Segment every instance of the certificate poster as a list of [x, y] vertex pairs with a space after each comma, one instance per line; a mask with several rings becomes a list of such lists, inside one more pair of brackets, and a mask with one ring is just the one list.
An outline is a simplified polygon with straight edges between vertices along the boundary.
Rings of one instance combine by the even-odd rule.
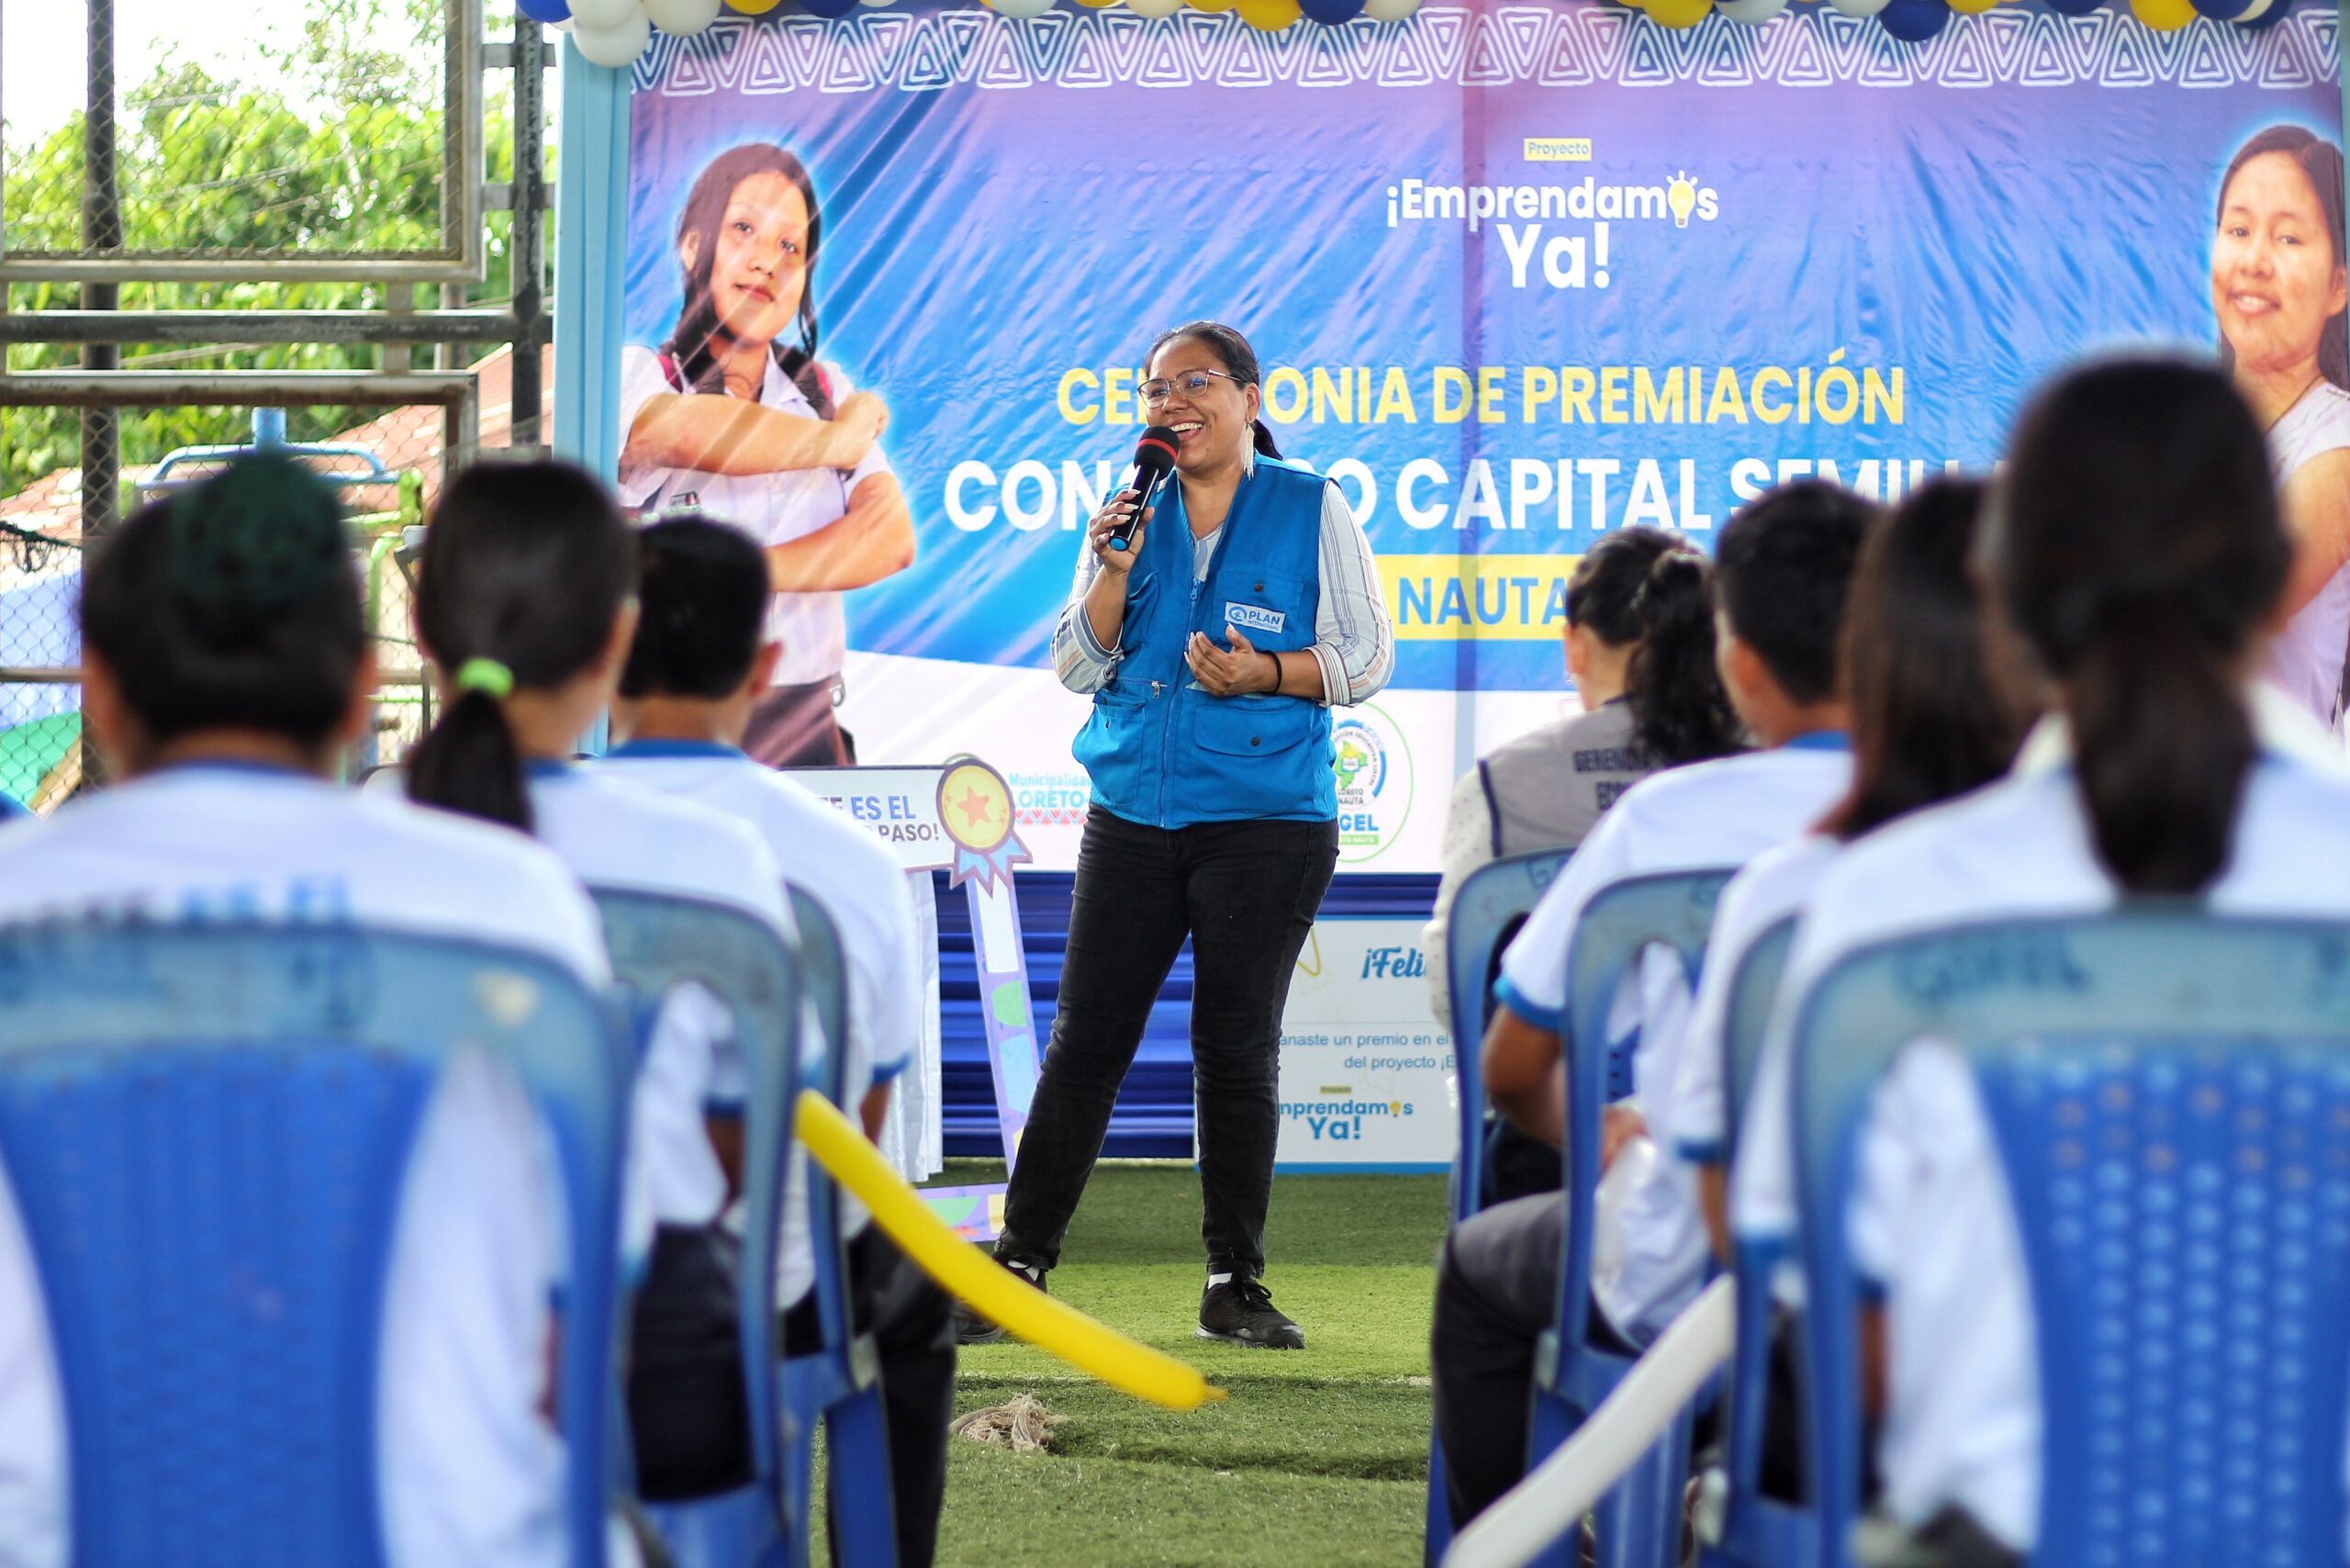
[[[1635, 524], [1675, 529], [1707, 545], [1737, 507], [1776, 482], [1818, 474], [1891, 500], [1949, 467], [1987, 468], [2031, 386], [2082, 353], [2123, 346], [2267, 353], [2238, 337], [2329, 334], [2341, 369], [2342, 315], [2243, 307], [2220, 208], [2231, 169], [2278, 135], [2338, 148], [2343, 123], [2335, 8], [2281, 3], [2255, 28], [2206, 19], [2158, 35], [2117, 5], [2070, 17], [2031, 0], [1960, 17], [1922, 45], [1810, 3], [1754, 28], [1716, 15], [1683, 32], [1601, 0], [1425, 6], [1408, 21], [1254, 31], [1237, 12], [1061, 8], [1034, 20], [918, 0], [840, 19], [729, 14], [694, 39], [659, 37], [636, 69], [627, 243], [627, 386], [693, 384], [859, 425], [838, 452], [779, 440], [767, 473], [737, 452], [711, 476], [631, 424], [622, 487], [736, 514], [791, 572], [802, 540], [869, 516], [911, 517], [911, 534], [778, 602], [794, 680], [840, 672], [860, 761], [916, 764], [970, 750], [999, 763], [1040, 868], [1071, 867], [1089, 790], [1069, 750], [1089, 702], [1056, 681], [1048, 655], [1091, 510], [1115, 488], [1145, 420], [1136, 388], [1154, 334], [1197, 317], [1237, 325], [1259, 351], [1266, 417], [1285, 453], [1334, 477], [1373, 543], [1399, 644], [1394, 679], [1335, 740], [1344, 812], [1341, 872], [1435, 870], [1448, 783], [1485, 751], [1561, 711], [1564, 581], [1597, 535]], [[799, 215], [798, 248], [771, 271], [712, 274], [738, 189]], [[775, 351], [722, 387], [691, 351], [716, 311]]]
[[1444, 1170], [1449, 1168], [1456, 1144], [1457, 1096], [1450, 1037], [1431, 1017], [1428, 980], [1418, 944], [1420, 924], [1408, 918], [1325, 918], [1316, 922], [1294, 972], [1281, 1026], [1277, 1171]]

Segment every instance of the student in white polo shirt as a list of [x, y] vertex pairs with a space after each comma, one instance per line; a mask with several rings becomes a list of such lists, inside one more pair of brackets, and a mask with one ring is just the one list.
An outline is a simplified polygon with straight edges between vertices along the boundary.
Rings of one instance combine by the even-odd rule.
[[[1995, 665], [1971, 566], [1986, 490], [1975, 481], [1938, 480], [1913, 493], [1872, 533], [1856, 568], [1845, 625], [1841, 666], [1852, 724], [1852, 790], [1808, 835], [1760, 855], [1723, 888], [1679, 1061], [1671, 1137], [1681, 1157], [1697, 1167], [1701, 1198], [1718, 1254], [1728, 1256], [1728, 1182], [1746, 1183], [1756, 1165], [1744, 1143], [1735, 1179], [1725, 1166], [1724, 1037], [1732, 986], [1754, 941], [1796, 913], [1818, 877], [1843, 845], [1915, 811], [1977, 789], [2006, 772], [2020, 739], [2023, 705]], [[1762, 1159], [1786, 1158], [1784, 1139]]]
[[[878, 842], [802, 787], [747, 756], [738, 745], [781, 650], [761, 637], [765, 599], [758, 549], [735, 530], [690, 515], [661, 522], [640, 533], [639, 622], [612, 714], [616, 747], [594, 770], [724, 812], [755, 826], [773, 848], [787, 879], [820, 902], [837, 924], [847, 967], [849, 1032], [844, 1100], [858, 1109], [867, 1137], [878, 1137], [894, 1081], [914, 1061], [922, 986], [913, 913], [902, 871]], [[932, 1562], [944, 1495], [947, 1423], [952, 1413], [955, 1347], [948, 1299], [875, 1227], [860, 1204], [843, 1194], [855, 1310], [875, 1331], [886, 1403], [900, 1562], [919, 1568]], [[813, 1348], [817, 1340], [803, 1150], [793, 1147], [780, 1257], [787, 1349]]]
[[[599, 985], [609, 976], [595, 911], [558, 858], [522, 837], [332, 785], [338, 757], [371, 721], [374, 664], [346, 534], [333, 496], [289, 462], [254, 458], [137, 513], [91, 559], [82, 599], [85, 721], [121, 783], [0, 834], [0, 924], [60, 917], [175, 922], [224, 918], [360, 926], [499, 943], [543, 954]], [[509, 1073], [474, 1055], [453, 1060], [417, 1135], [397, 1224], [382, 1351], [379, 1484], [389, 1561], [399, 1568], [554, 1568], [570, 1561], [563, 1516], [564, 1450], [545, 1415], [550, 1303], [563, 1246], [537, 1119]], [[62, 1412], [44, 1315], [13, 1204], [0, 1181], [0, 1565], [58, 1568], [72, 1560]]]
[[[1730, 521], [1718, 545], [1718, 657], [1729, 698], [1764, 750], [1661, 772], [1633, 787], [1600, 821], [1507, 950], [1483, 1059], [1485, 1086], [1495, 1105], [1528, 1132], [1555, 1145], [1562, 1140], [1564, 1103], [1560, 1035], [1569, 945], [1582, 911], [1603, 887], [1641, 874], [1734, 867], [1806, 831], [1846, 790], [1851, 777], [1836, 661], [1846, 588], [1874, 509], [1847, 490], [1808, 482], [1769, 493]], [[1552, 1322], [1564, 1227], [1564, 1197], [1540, 1193], [1496, 1205], [1452, 1230], [1440, 1260], [1433, 1338], [1436, 1416], [1455, 1525], [1464, 1524], [1516, 1480], [1524, 1467], [1528, 1400], [1537, 1341]], [[1691, 1170], [1666, 1157], [1619, 1209], [1624, 1264], [1613, 1282], [1595, 1281], [1598, 1330], [1636, 1345], [1661, 1330], [1702, 1282], [1707, 1249]], [[1689, 989], [1676, 958], [1657, 953], [1614, 1003], [1617, 1038], [1639, 1029], [1634, 1104], [1611, 1108], [1610, 1144], [1645, 1135], [1642, 1115], [1665, 1127]]]
[[[1717, 1253], [1727, 1258], [1723, 1041], [1733, 982], [1755, 940], [1791, 916], [1843, 844], [1908, 813], [1980, 787], [2006, 771], [2020, 737], [2020, 706], [1995, 675], [1971, 566], [1984, 491], [1973, 482], [1938, 481], [1913, 494], [1871, 534], [1857, 566], [1845, 624], [1841, 665], [1851, 715], [1853, 774], [1850, 791], [1812, 834], [1759, 855], [1722, 890], [1679, 1059], [1670, 1137], [1681, 1159], [1695, 1166], [1701, 1203]], [[1795, 1402], [1777, 1392], [1795, 1388], [1793, 1361], [1776, 1354], [1762, 1484], [1774, 1496], [1801, 1499], [1801, 1445]], [[1740, 1143], [1734, 1179], [1743, 1193], [1757, 1164], [1788, 1158], [1784, 1132], [1775, 1139], [1749, 1122], [1749, 1137]]]
[[[2098, 912], [2132, 896], [2200, 899], [2216, 913], [2350, 918], [2350, 782], [2334, 750], [2282, 693], [2247, 684], [2259, 665], [2292, 559], [2257, 424], [2221, 374], [2199, 365], [2123, 360], [2073, 372], [2039, 396], [2012, 439], [1985, 552], [1997, 602], [2053, 685], [2055, 700], [2006, 781], [1874, 834], [1840, 855], [1807, 900], [1773, 1028], [1777, 1036], [1807, 985], [1843, 953], [1901, 935], [2005, 916]], [[1882, 1361], [1884, 1507], [1936, 1545], [2027, 1554], [2035, 1542], [2041, 1485], [2040, 1414], [2031, 1306], [2005, 1178], [1968, 1069], [1950, 1050], [1923, 1041], [1901, 1055], [1880, 1091], [1863, 1147], [1851, 1234], [1858, 1265], [1885, 1290]]]
[[[407, 783], [413, 800], [519, 827], [540, 837], [588, 887], [682, 894], [730, 904], [791, 932], [781, 875], [763, 838], [733, 817], [643, 790], [570, 761], [573, 744], [608, 703], [635, 625], [635, 537], [600, 484], [567, 464], [479, 464], [455, 478], [433, 508], [416, 588], [418, 639], [452, 679], [447, 706], [408, 759]], [[744, 1076], [725, 1010], [698, 987], [663, 1000], [645, 1054], [634, 1103], [632, 1167], [653, 1226], [649, 1268], [634, 1305], [629, 1400], [641, 1495], [663, 1501], [727, 1491], [749, 1479], [748, 1432], [730, 1294], [740, 1246], [722, 1223], [731, 1181], [711, 1139], [707, 1113], [741, 1101]]]

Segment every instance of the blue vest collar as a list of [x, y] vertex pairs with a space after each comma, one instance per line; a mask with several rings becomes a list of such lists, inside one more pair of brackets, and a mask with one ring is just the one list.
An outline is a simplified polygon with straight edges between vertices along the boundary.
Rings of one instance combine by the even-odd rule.
[[1852, 748], [1850, 733], [1840, 730], [1823, 730], [1811, 732], [1793, 738], [1784, 743], [1784, 749], [1839, 753], [1849, 753]]

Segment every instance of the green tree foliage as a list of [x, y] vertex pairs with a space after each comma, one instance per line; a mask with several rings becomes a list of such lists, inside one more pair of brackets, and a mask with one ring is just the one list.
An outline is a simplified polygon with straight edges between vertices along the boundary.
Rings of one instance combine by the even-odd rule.
[[[193, 63], [169, 62], [123, 97], [117, 153], [126, 246], [145, 252], [411, 253], [442, 248], [444, 117], [441, 107], [440, 6], [431, 0], [341, 0], [323, 8], [282, 56], [282, 81], [303, 84], [304, 97], [216, 78]], [[75, 250], [81, 246], [84, 123], [78, 114], [47, 136], [0, 151], [7, 242], [15, 252]], [[188, 282], [121, 286], [121, 308], [232, 311], [382, 307], [386, 286], [340, 282]], [[186, 370], [377, 368], [382, 349], [325, 344], [238, 344], [227, 321], [220, 343], [201, 348], [124, 345], [125, 367]], [[0, 409], [0, 497], [79, 459], [79, 415], [62, 409]], [[121, 425], [126, 476], [181, 445], [241, 441], [251, 431], [248, 409], [181, 407], [124, 411]], [[509, 297], [507, 214], [492, 214], [487, 279], [465, 289], [467, 303], [501, 302]], [[288, 436], [312, 441], [371, 417], [377, 410], [319, 407], [289, 409]], [[510, 176], [512, 125], [501, 78], [485, 126], [491, 180]], [[81, 304], [76, 284], [13, 285], [10, 309], [63, 309]], [[6, 349], [10, 371], [66, 368], [80, 363], [74, 346], [18, 345]], [[405, 52], [366, 44], [386, 36], [426, 40]], [[412, 290], [419, 307], [440, 305], [439, 289]], [[385, 454], [395, 465], [418, 454]]]

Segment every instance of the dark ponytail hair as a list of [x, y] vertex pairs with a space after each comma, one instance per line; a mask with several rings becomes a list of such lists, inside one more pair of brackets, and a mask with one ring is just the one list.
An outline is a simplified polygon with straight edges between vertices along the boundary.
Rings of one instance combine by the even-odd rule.
[[[1258, 357], [1244, 335], [1232, 326], [1200, 319], [1162, 331], [1152, 342], [1143, 361], [1147, 368], [1169, 343], [1183, 340], [1197, 341], [1208, 348], [1242, 387], [1258, 386], [1261, 390], [1261, 374]], [[1255, 451], [1261, 455], [1277, 459], [1282, 456], [1270, 430], [1261, 418], [1253, 420], [1252, 439]]]
[[142, 508], [93, 554], [82, 585], [80, 621], [88, 646], [104, 660], [149, 743], [162, 743], [208, 729], [264, 731], [314, 752], [332, 738], [349, 711], [368, 637], [349, 534], [334, 493], [306, 468], [283, 456], [239, 458], [210, 478]]
[[412, 799], [530, 831], [532, 824], [523, 760], [494, 680], [474, 685], [463, 676], [468, 663], [480, 659], [503, 667], [514, 689], [552, 689], [587, 670], [608, 646], [615, 617], [633, 589], [634, 538], [608, 492], [588, 472], [563, 462], [478, 463], [460, 475], [439, 498], [428, 530], [416, 586], [419, 637], [457, 687], [439, 721], [408, 757], [408, 790]]
[[2132, 359], [2098, 364], [2064, 376], [2034, 400], [2016, 431], [1986, 542], [1993, 577], [2010, 620], [2059, 689], [2098, 859], [2132, 894], [2198, 894], [2225, 870], [2236, 812], [2255, 753], [2255, 733], [2237, 677], [2283, 587], [2292, 560], [2261, 430], [2221, 371], [2179, 363]]
[[1854, 777], [1851, 791], [1822, 823], [1822, 830], [1848, 841], [1914, 811], [1974, 790], [2004, 773], [2014, 756], [2024, 720], [1996, 672], [1972, 567], [1986, 490], [1980, 482], [1938, 479], [1915, 491], [1863, 543], [1847, 607], [1841, 662], [1852, 722]]
[[819, 332], [814, 306], [815, 272], [822, 230], [822, 217], [811, 176], [802, 162], [788, 150], [767, 143], [748, 143], [722, 153], [704, 169], [688, 193], [677, 227], [679, 246], [690, 236], [698, 241], [693, 264], [683, 268], [680, 319], [665, 346], [689, 392], [723, 395], [723, 364], [711, 344], [723, 330], [711, 284], [721, 231], [733, 192], [744, 180], [762, 174], [781, 174], [798, 187], [808, 212], [803, 281], [797, 314], [800, 342], [794, 346], [778, 340], [770, 346], [773, 359], [808, 400], [818, 419], [831, 420], [835, 410], [817, 364]]
[[[2350, 267], [2350, 247], [2345, 247], [2345, 175], [2344, 153], [2336, 145], [2299, 126], [2282, 125], [2266, 128], [2248, 140], [2232, 159], [2220, 184], [2215, 221], [2224, 219], [2228, 192], [2240, 170], [2252, 160], [2266, 153], [2281, 153], [2293, 159], [2311, 187], [2317, 200], [2334, 268]], [[2318, 350], [2318, 367], [2323, 378], [2336, 387], [2350, 391], [2350, 326], [2341, 312], [2325, 321]], [[2219, 355], [2223, 369], [2234, 369], [2234, 348], [2221, 334]]]
[[1670, 545], [1653, 555], [1631, 600], [1630, 610], [1638, 643], [1627, 668], [1627, 698], [1632, 712], [1634, 742], [1656, 767], [1670, 767], [1736, 754], [1746, 749], [1744, 729], [1723, 688], [1716, 660], [1716, 599], [1713, 566], [1702, 554], [1664, 535]]

